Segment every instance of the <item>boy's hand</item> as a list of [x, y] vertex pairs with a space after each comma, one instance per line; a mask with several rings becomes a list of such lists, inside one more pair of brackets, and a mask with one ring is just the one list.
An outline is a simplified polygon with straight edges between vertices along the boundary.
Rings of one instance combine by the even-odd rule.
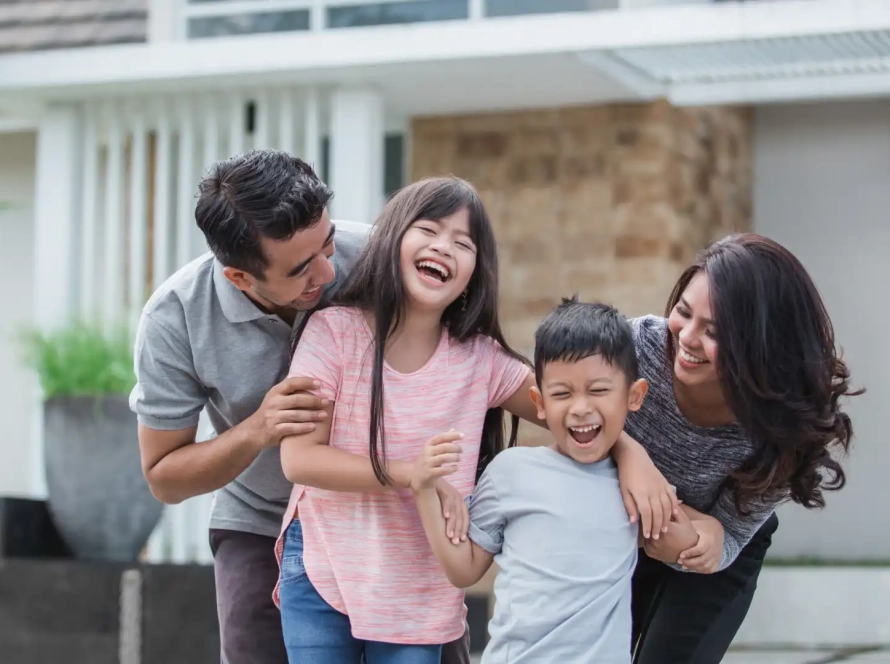
[[433, 483], [441, 504], [443, 516], [446, 521], [446, 535], [454, 545], [466, 540], [469, 523], [469, 514], [467, 505], [460, 493], [445, 479], [440, 478]]
[[412, 491], [417, 492], [434, 487], [437, 480], [456, 471], [460, 457], [461, 447], [455, 443], [463, 438], [463, 434], [453, 431], [435, 435], [426, 442], [420, 455], [415, 461], [410, 484]]
[[692, 524], [698, 535], [698, 542], [693, 546], [682, 552], [679, 557], [679, 562], [685, 569], [706, 574], [711, 574], [717, 571], [722, 560], [724, 540], [724, 531], [721, 523], [716, 519], [710, 517], [700, 520], [695, 520]]

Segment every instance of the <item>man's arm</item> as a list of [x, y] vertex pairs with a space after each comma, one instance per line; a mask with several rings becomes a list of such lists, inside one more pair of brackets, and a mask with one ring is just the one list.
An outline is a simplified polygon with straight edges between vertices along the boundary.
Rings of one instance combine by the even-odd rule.
[[131, 407], [137, 413], [139, 424], [139, 442], [143, 471], [152, 492], [162, 502], [175, 503], [222, 488], [244, 471], [264, 447], [277, 445], [284, 436], [311, 430], [321, 404], [319, 398], [304, 392], [314, 388], [314, 381], [304, 378], [289, 378], [273, 388], [266, 396], [257, 412], [248, 419], [212, 440], [194, 444], [199, 416], [207, 401], [207, 393], [197, 376], [188, 339], [177, 336], [171, 326], [172, 322], [163, 325], [146, 312], [142, 314], [137, 332], [134, 355], [137, 384], [131, 396]]
[[466, 588], [478, 582], [490, 568], [494, 556], [469, 539], [454, 544], [448, 537], [446, 531], [446, 522], [443, 516], [440, 501], [435, 488], [423, 488], [415, 491], [416, 504], [429, 542], [450, 583], [459, 588]]
[[249, 466], [263, 449], [277, 445], [284, 436], [314, 429], [320, 417], [326, 417], [321, 399], [305, 391], [313, 387], [313, 381], [307, 378], [295, 377], [287, 379], [271, 389], [256, 413], [240, 424], [213, 439], [195, 444], [197, 426], [176, 430], [158, 430], [139, 424], [139, 440], [143, 472], [154, 496], [162, 502], [173, 504], [220, 489], [234, 480]]

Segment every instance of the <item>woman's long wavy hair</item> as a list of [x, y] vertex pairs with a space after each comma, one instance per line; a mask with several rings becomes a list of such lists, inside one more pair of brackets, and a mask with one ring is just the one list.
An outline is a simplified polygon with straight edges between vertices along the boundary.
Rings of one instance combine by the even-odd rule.
[[[728, 477], [726, 486], [733, 491], [737, 508], [744, 511], [760, 498], [788, 498], [808, 508], [825, 507], [824, 490], [840, 490], [846, 483], [845, 473], [831, 452], [849, 453], [853, 432], [851, 418], [841, 409], [840, 398], [861, 394], [865, 390], [851, 391], [848, 368], [836, 351], [833, 326], [817, 289], [800, 261], [781, 245], [763, 236], [749, 233], [730, 236], [712, 244], [680, 277], [668, 301], [666, 315], [670, 315], [693, 277], [701, 271], [707, 275], [717, 343], [717, 370], [724, 398], [739, 424], [756, 448], [750, 459]], [[673, 363], [673, 339], [668, 334], [668, 355]]]
[[[392, 485], [392, 480], [386, 471], [386, 443], [384, 419], [384, 395], [383, 372], [386, 343], [398, 327], [405, 312], [406, 298], [400, 258], [402, 239], [411, 225], [420, 219], [441, 220], [463, 209], [468, 209], [471, 237], [477, 249], [476, 266], [468, 285], [465, 298], [459, 298], [444, 310], [441, 322], [455, 340], [463, 342], [477, 335], [485, 335], [495, 340], [512, 356], [528, 364], [528, 360], [511, 349], [504, 338], [498, 318], [498, 255], [491, 222], [476, 190], [467, 182], [453, 176], [422, 180], [405, 187], [392, 196], [376, 222], [368, 243], [361, 253], [338, 295], [329, 305], [356, 307], [373, 315], [374, 333], [369, 442], [369, 454], [376, 477], [383, 484]], [[504, 447], [505, 432], [503, 410], [497, 407], [488, 411], [484, 421], [477, 473], [477, 481], [486, 466]], [[512, 416], [508, 447], [516, 444], [518, 417]], [[297, 335], [298, 340], [309, 317], [307, 315]]]

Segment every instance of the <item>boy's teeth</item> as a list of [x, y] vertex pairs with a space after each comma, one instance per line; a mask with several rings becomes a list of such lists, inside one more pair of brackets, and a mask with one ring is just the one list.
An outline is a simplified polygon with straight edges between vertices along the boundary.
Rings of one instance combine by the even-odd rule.
[[601, 429], [601, 425], [586, 425], [588, 426], [574, 427], [570, 427], [570, 429], [579, 433], [587, 433]]

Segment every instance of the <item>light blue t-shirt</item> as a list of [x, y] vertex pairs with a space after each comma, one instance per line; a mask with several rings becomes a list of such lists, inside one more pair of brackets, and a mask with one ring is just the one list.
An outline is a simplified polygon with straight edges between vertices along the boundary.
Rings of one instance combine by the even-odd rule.
[[631, 579], [637, 559], [637, 525], [630, 524], [619, 489], [617, 468], [611, 458], [592, 464], [582, 464], [546, 447], [515, 447], [500, 453], [489, 465], [468, 501], [471, 521], [469, 536], [477, 545], [493, 554], [499, 569], [494, 585], [495, 607], [489, 626], [490, 640], [482, 656], [482, 664], [515, 664], [564, 662], [574, 664], [629, 664], [631, 660]]

